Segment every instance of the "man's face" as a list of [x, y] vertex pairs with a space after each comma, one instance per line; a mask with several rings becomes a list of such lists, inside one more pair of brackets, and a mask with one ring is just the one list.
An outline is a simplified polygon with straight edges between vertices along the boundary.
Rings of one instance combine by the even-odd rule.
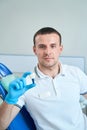
[[63, 47], [64, 46], [60, 45], [60, 40], [58, 35], [54, 33], [50, 33], [52, 34], [37, 35], [35, 39], [35, 46], [33, 48], [35, 54], [37, 55], [40, 67], [41, 66], [48, 67], [52, 67], [56, 65], [58, 62], [58, 58], [60, 55], [62, 51]]

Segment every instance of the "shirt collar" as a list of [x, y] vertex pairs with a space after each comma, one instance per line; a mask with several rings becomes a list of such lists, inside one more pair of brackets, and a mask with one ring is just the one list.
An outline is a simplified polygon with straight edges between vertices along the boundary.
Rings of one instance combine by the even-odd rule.
[[60, 63], [60, 74], [59, 72], [60, 75], [65, 76], [64, 65]]
[[37, 65], [34, 70], [36, 74], [39, 78], [44, 78], [49, 77], [49, 76], [42, 73], [38, 67], [38, 65]]
[[[38, 67], [38, 65], [37, 65], [34, 70], [36, 74], [39, 78], [44, 78], [49, 77], [49, 76], [42, 73]], [[60, 69], [60, 73], [59, 71], [58, 75], [65, 76], [65, 70], [64, 72], [63, 64], [59, 63]]]

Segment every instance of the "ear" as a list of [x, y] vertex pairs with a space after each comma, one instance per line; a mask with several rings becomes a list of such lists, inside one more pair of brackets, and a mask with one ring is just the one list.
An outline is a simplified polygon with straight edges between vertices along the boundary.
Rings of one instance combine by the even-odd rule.
[[36, 56], [36, 48], [37, 47], [33, 46], [33, 51], [35, 54]]
[[62, 53], [63, 49], [63, 45], [61, 45], [60, 48], [60, 55]]

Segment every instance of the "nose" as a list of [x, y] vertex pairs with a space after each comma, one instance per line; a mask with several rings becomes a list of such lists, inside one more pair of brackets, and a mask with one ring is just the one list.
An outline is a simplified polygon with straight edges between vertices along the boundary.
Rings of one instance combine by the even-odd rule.
[[48, 56], [51, 52], [50, 46], [49, 48], [48, 46], [45, 50], [45, 54], [48, 54]]

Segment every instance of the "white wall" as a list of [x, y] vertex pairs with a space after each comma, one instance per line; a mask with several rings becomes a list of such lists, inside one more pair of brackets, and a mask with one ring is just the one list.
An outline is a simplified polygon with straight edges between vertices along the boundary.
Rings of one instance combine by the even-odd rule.
[[84, 56], [86, 60], [85, 69], [86, 74], [87, 72], [87, 53], [86, 55], [87, 46], [87, 0], [0, 0], [0, 53], [3, 54], [25, 54], [25, 55], [29, 54], [33, 54], [32, 49], [33, 42], [32, 41], [33, 35], [36, 31], [42, 27], [46, 26], [50, 26], [55, 28], [61, 32], [63, 39], [64, 50], [62, 55], [67, 56]]

